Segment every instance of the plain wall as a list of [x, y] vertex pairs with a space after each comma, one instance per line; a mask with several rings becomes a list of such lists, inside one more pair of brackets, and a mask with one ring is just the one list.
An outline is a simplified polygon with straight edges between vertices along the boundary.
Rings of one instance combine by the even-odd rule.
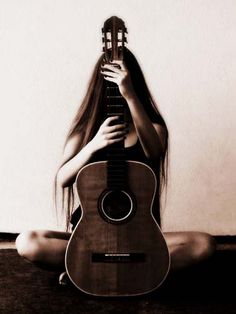
[[128, 30], [128, 46], [138, 58], [152, 93], [168, 126], [170, 135], [170, 151], [169, 180], [166, 205], [163, 211], [163, 227], [164, 231], [193, 230], [205, 231], [215, 234], [236, 234], [236, 195], [235, 191], [236, 149], [235, 133], [236, 91], [234, 87], [236, 76], [236, 1], [213, 0], [154, 0], [150, 1], [138, 0], [121, 1], [101, 0], [97, 1], [61, 0], [0, 0], [0, 88], [1, 118], [0, 129], [1, 151], [1, 169], [0, 192], [1, 197], [0, 232], [17, 232], [29, 229], [61, 229], [57, 225], [52, 200], [54, 175], [60, 160], [65, 137], [71, 122], [83, 96], [94, 65], [101, 52], [101, 28], [105, 19], [113, 15], [121, 17], [126, 23]]

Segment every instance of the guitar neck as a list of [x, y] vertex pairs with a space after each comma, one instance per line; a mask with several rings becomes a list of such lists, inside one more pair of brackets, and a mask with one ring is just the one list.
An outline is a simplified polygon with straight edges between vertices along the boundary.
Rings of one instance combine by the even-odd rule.
[[111, 116], [120, 115], [122, 119], [123, 116], [124, 117], [125, 102], [123, 97], [120, 93], [118, 86], [114, 83], [110, 82], [107, 82], [106, 91], [105, 95], [106, 109], [107, 117]]
[[[113, 16], [104, 22], [104, 26], [102, 29], [104, 46], [103, 47], [104, 54], [106, 62], [110, 62], [113, 60], [123, 60], [124, 47], [127, 40], [125, 35], [127, 32], [124, 22], [119, 17]], [[107, 186], [112, 189], [116, 188], [121, 189], [126, 185], [126, 163], [125, 158], [124, 139], [118, 142], [108, 146], [107, 149]], [[117, 84], [106, 80], [106, 90], [105, 97], [106, 113], [107, 117], [119, 116], [119, 120], [115, 120], [117, 121], [112, 124], [120, 124], [125, 122], [125, 108], [126, 102], [120, 93]]]
[[[107, 183], [108, 187], [113, 188], [117, 188], [124, 187], [126, 180], [126, 169], [125, 154], [124, 139], [107, 147], [106, 152], [108, 162], [107, 165]], [[125, 101], [121, 94], [120, 94], [118, 86], [114, 83], [110, 82], [107, 84], [105, 97], [106, 113], [107, 117], [119, 116], [119, 120], [112, 124], [119, 124], [125, 122]]]

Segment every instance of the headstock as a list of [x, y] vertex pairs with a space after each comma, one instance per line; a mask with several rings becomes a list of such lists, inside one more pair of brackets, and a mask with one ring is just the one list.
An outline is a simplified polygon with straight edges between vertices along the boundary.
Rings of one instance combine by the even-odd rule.
[[126, 35], [124, 35], [128, 33], [123, 20], [115, 16], [112, 16], [112, 17], [106, 20], [102, 29], [103, 36], [102, 41], [103, 39], [103, 50], [105, 54], [106, 63], [107, 62], [114, 60], [123, 60], [123, 52], [125, 44], [127, 41]]

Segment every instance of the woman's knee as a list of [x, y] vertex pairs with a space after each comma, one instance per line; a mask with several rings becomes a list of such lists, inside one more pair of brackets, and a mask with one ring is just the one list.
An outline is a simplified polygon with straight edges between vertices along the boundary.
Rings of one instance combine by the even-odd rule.
[[16, 247], [19, 254], [20, 255], [33, 262], [35, 262], [39, 260], [41, 255], [41, 242], [42, 234], [38, 231], [28, 231], [22, 233], [17, 237], [16, 242]]
[[216, 242], [214, 238], [214, 237], [207, 233], [201, 232], [196, 232], [191, 235], [190, 238], [192, 250], [193, 259], [195, 259], [197, 261], [205, 260], [206, 259], [213, 255], [216, 249]]

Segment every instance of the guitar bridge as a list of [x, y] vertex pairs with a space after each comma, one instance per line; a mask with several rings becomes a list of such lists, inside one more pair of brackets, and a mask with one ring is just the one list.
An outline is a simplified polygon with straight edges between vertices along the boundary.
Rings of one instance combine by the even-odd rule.
[[99, 263], [99, 262], [118, 263], [140, 262], [144, 262], [145, 260], [145, 254], [143, 253], [92, 253], [92, 262]]

